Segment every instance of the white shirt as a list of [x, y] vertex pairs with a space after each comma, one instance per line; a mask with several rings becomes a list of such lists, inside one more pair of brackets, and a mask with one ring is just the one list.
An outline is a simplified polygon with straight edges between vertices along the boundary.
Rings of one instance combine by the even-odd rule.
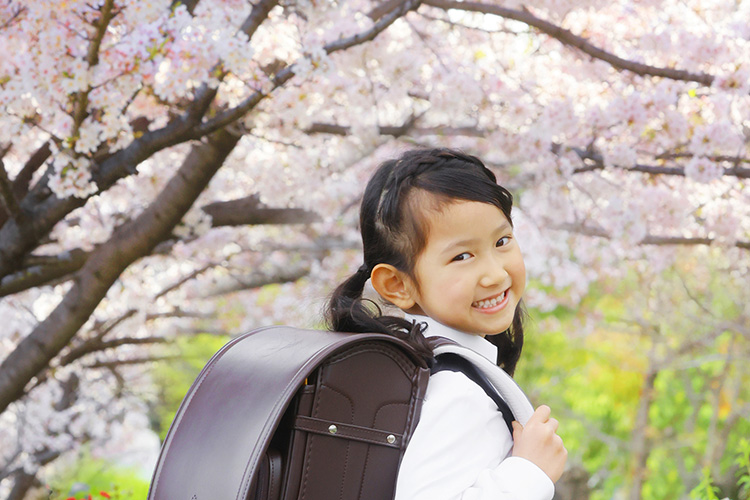
[[[430, 376], [421, 412], [420, 419], [406, 450], [400, 466], [396, 489], [395, 500], [551, 500], [554, 493], [554, 483], [540, 468], [526, 459], [511, 456], [513, 441], [502, 414], [481, 387], [459, 372], [442, 371]], [[446, 326], [428, 317], [406, 315], [407, 319], [427, 323], [426, 337], [440, 336], [448, 338], [482, 355], [495, 363], [498, 349], [481, 336], [461, 332]]]

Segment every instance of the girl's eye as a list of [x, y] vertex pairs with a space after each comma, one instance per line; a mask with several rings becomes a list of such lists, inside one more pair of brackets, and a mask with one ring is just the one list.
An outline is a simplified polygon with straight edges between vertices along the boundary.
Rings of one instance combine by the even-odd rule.
[[501, 238], [496, 242], [496, 247], [501, 247], [506, 245], [509, 244], [510, 240], [510, 238], [509, 236], [505, 236]]
[[467, 252], [464, 252], [456, 256], [451, 260], [453, 261], [463, 261], [469, 259], [471, 255]]

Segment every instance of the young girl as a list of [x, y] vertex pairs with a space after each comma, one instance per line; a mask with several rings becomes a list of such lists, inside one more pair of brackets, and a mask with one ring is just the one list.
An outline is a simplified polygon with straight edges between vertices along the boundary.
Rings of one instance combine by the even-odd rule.
[[[497, 184], [495, 176], [478, 158], [448, 149], [410, 151], [378, 168], [366, 187], [361, 206], [360, 221], [364, 250], [364, 265], [335, 290], [326, 312], [331, 329], [339, 331], [387, 333], [406, 340], [430, 361], [433, 356], [427, 337], [445, 337], [482, 355], [512, 375], [523, 345], [521, 296], [525, 287], [525, 269], [521, 252], [512, 232], [512, 194]], [[513, 421], [513, 437], [494, 401], [462, 372], [440, 371], [430, 377], [418, 424], [400, 465], [396, 491], [396, 500], [502, 499], [525, 500], [550, 500], [568, 456], [548, 407], [540, 405], [524, 427]], [[405, 312], [405, 318], [374, 313], [361, 297], [367, 279], [382, 298]]]

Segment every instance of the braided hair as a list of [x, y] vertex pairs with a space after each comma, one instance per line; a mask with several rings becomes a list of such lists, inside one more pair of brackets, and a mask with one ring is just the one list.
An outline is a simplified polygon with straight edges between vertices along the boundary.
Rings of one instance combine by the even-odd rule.
[[[424, 324], [385, 314], [377, 307], [370, 307], [362, 297], [363, 290], [373, 268], [380, 263], [389, 264], [413, 278], [417, 258], [426, 246], [428, 228], [424, 213], [459, 200], [487, 203], [499, 208], [511, 224], [512, 195], [508, 190], [497, 184], [495, 175], [476, 157], [451, 149], [439, 148], [406, 151], [401, 157], [382, 163], [367, 184], [360, 208], [360, 226], [364, 250], [364, 263], [356, 272], [337, 287], [330, 298], [325, 313], [329, 328], [336, 331], [359, 333], [375, 332], [389, 334], [405, 340], [428, 361], [432, 359], [432, 349], [423, 334]], [[485, 338], [498, 347], [497, 364], [512, 375], [522, 350], [524, 309], [523, 303], [519, 301], [509, 330]]]

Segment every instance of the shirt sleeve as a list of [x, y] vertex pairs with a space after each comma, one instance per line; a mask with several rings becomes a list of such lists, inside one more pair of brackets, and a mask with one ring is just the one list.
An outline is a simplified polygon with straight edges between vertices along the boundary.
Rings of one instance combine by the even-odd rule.
[[554, 493], [554, 485], [550, 479], [538, 466], [520, 457], [510, 457], [512, 438], [500, 412], [494, 403], [479, 386], [460, 373], [444, 371], [430, 377], [419, 422], [404, 455], [399, 471], [395, 500], [551, 500]]

